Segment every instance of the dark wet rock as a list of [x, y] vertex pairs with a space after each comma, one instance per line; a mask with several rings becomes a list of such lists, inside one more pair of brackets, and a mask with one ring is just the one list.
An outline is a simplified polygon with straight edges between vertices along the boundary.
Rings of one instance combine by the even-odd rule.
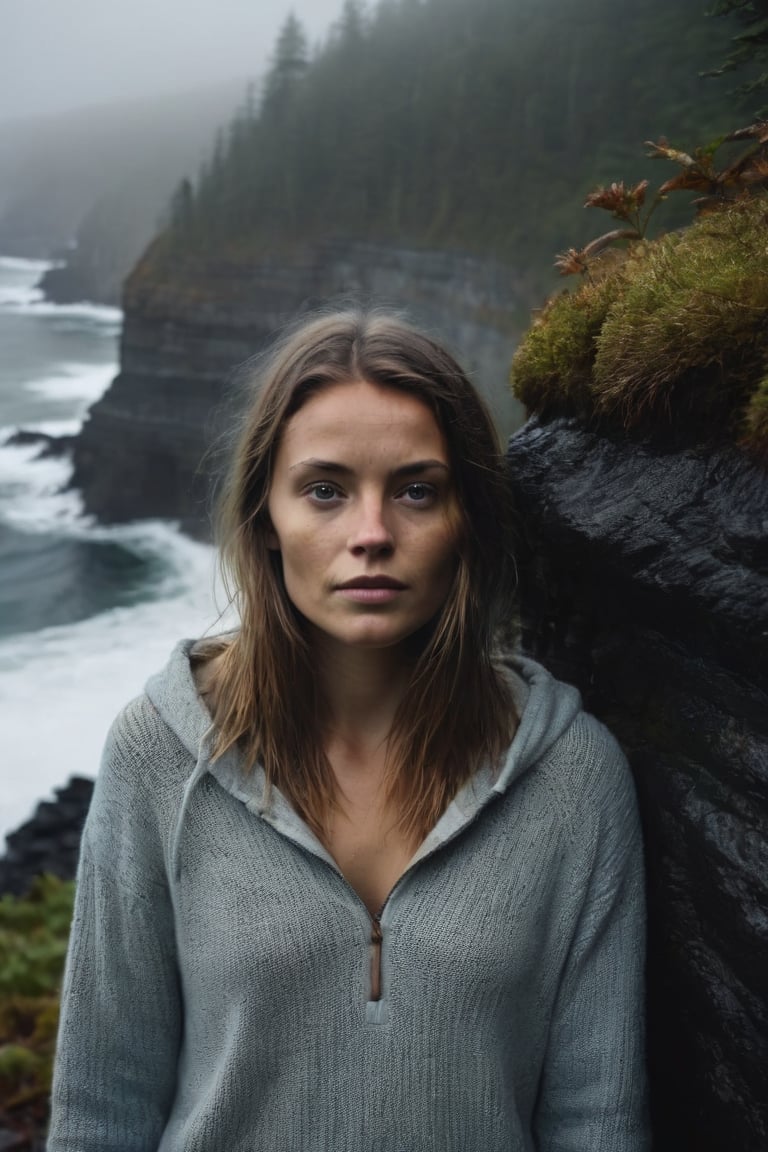
[[179, 270], [169, 282], [154, 271], [150, 258], [139, 265], [126, 283], [120, 373], [108, 391], [92, 408], [75, 447], [73, 485], [83, 492], [86, 511], [109, 523], [154, 516], [176, 519], [193, 535], [208, 535], [210, 475], [219, 471], [216, 450], [222, 430], [231, 427], [240, 404], [238, 382], [247, 376], [247, 362], [270, 344], [285, 322], [328, 300], [393, 303], [455, 348], [491, 399], [507, 432], [521, 423], [521, 409], [509, 394], [507, 379], [524, 294], [519, 275], [509, 266], [456, 253], [398, 250], [363, 244], [326, 242], [293, 254], [291, 261], [236, 265], [220, 261], [185, 277]]
[[523, 530], [519, 556], [525, 645], [558, 675], [580, 686], [588, 707], [606, 721], [624, 746], [635, 774], [646, 839], [649, 913], [649, 1051], [656, 1152], [764, 1152], [768, 1147], [768, 553], [768, 475], [736, 451], [665, 453], [646, 445], [611, 442], [563, 419], [545, 425], [533, 420], [509, 442], [508, 458]]
[[81, 833], [93, 790], [93, 780], [81, 777], [72, 777], [67, 784], [55, 791], [56, 800], [40, 802], [32, 818], [6, 837], [6, 853], [0, 860], [0, 894], [9, 893], [17, 896], [26, 893], [35, 877], [47, 872], [66, 880], [75, 879]]
[[46, 299], [59, 304], [67, 304], [94, 301], [115, 306], [119, 302], [120, 288], [118, 275], [106, 276], [99, 270], [77, 265], [70, 256], [66, 262], [47, 269], [40, 278], [37, 287], [42, 290]]
[[4, 444], [11, 446], [40, 446], [39, 457], [59, 457], [69, 454], [73, 449], [76, 439], [75, 435], [61, 435], [57, 436], [36, 430], [19, 429], [5, 438]]

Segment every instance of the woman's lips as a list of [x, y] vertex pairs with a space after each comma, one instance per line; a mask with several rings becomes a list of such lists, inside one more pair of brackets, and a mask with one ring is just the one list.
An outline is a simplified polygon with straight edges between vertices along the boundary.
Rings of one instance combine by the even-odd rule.
[[375, 577], [359, 577], [345, 582], [337, 586], [337, 592], [344, 598], [360, 604], [382, 604], [391, 602], [406, 588], [404, 584], [392, 578], [383, 576]]

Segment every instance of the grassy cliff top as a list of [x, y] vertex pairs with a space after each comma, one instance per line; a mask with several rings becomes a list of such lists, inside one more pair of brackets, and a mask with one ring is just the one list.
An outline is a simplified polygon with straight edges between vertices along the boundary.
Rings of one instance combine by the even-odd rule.
[[734, 442], [768, 466], [768, 197], [762, 195], [736, 202], [698, 220], [688, 228], [651, 241], [640, 241], [625, 252], [605, 251], [589, 266], [577, 291], [565, 291], [548, 302], [520, 344], [512, 364], [512, 388], [529, 412], [547, 418], [569, 414], [607, 432], [637, 433], [670, 444]]

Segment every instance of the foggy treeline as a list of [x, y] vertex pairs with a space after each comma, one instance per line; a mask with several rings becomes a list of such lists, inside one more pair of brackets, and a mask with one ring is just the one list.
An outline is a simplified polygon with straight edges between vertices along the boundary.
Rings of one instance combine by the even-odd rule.
[[734, 27], [706, 15], [706, 0], [629, 0], [620, 6], [613, 0], [386, 0], [371, 12], [355, 0], [347, 0], [341, 18], [321, 52], [311, 58], [300, 22], [289, 17], [277, 42], [261, 102], [250, 92], [199, 174], [177, 188], [165, 250], [175, 256], [227, 249], [243, 258], [319, 236], [342, 235], [417, 245], [447, 247], [547, 263], [556, 248], [578, 242], [596, 225], [578, 214], [586, 192], [597, 182], [648, 175], [662, 181], [671, 173], [644, 159], [643, 141], [664, 134], [688, 149], [705, 143], [743, 117], [724, 80], [702, 79], [699, 73], [722, 59]]
[[197, 167], [208, 152], [217, 127], [228, 122], [241, 96], [244, 82], [241, 78], [206, 90], [67, 112], [54, 117], [0, 123], [0, 251], [12, 255], [46, 258], [77, 243], [84, 251], [83, 258], [97, 265], [96, 296], [110, 295], [103, 290], [117, 278], [115, 288], [159, 226], [173, 189], [184, 173]]
[[312, 52], [300, 21], [287, 17], [263, 83], [228, 88], [50, 122], [20, 148], [10, 129], [0, 130], [0, 249], [44, 256], [65, 244], [77, 245], [70, 261], [86, 296], [115, 299], [121, 280], [159, 227], [171, 224], [155, 254], [175, 261], [224, 251], [244, 261], [319, 237], [342, 236], [412, 246], [442, 247], [499, 256], [539, 270], [546, 280], [555, 251], [586, 240], [599, 224], [579, 207], [594, 184], [619, 179], [667, 179], [670, 171], [644, 158], [643, 140], [666, 135], [677, 145], [691, 149], [748, 118], [750, 111], [729, 95], [730, 79], [702, 79], [699, 74], [724, 59], [735, 25], [706, 15], [707, 0], [582, 0], [577, 6], [569, 0], [382, 0], [374, 6], [347, 0], [328, 38]]

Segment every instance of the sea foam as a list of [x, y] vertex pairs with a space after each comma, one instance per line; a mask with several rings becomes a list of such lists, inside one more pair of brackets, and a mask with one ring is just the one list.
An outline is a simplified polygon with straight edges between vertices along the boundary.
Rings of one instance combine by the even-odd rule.
[[[99, 525], [83, 514], [79, 493], [66, 489], [73, 471], [70, 459], [42, 454], [40, 444], [11, 445], [5, 441], [19, 426], [0, 427], [0, 518], [22, 531], [111, 542], [157, 563], [145, 600], [103, 611], [85, 620], [5, 636], [0, 642], [0, 729], [4, 737], [0, 789], [0, 853], [3, 836], [32, 814], [37, 802], [74, 774], [95, 776], [107, 731], [117, 711], [142, 688], [147, 676], [164, 664], [177, 638], [233, 627], [233, 618], [219, 618], [213, 549], [185, 538], [172, 523], [144, 522], [115, 527]], [[23, 424], [25, 430], [59, 436], [76, 434], [90, 405], [102, 395], [117, 371], [115, 362], [79, 363], [51, 359], [49, 372], [23, 385], [40, 416]], [[51, 264], [0, 257], [0, 268], [6, 272], [0, 308], [40, 318], [57, 333], [74, 327], [93, 334], [96, 349], [122, 320], [120, 310], [93, 305], [56, 305], [41, 301], [32, 281]]]
[[32, 306], [43, 300], [43, 295], [41, 289], [20, 285], [22, 286], [8, 286], [0, 287], [0, 307], [10, 311], [31, 311]]
[[0, 270], [4, 270], [25, 272], [31, 275], [40, 275], [51, 268], [61, 266], [62, 261], [56, 261], [37, 259], [32, 259], [2, 255], [0, 258]]
[[[0, 519], [26, 531], [43, 532], [52, 529], [60, 532], [65, 524], [77, 532], [87, 531], [92, 521], [84, 516], [80, 493], [68, 487], [73, 473], [70, 457], [45, 455], [39, 443], [16, 445], [7, 442], [19, 428], [14, 426], [0, 428]], [[78, 432], [89, 406], [103, 394], [116, 373], [117, 364], [96, 364], [65, 363], [57, 373], [28, 382], [24, 389], [47, 399], [65, 401], [73, 416], [65, 420], [46, 420], [24, 424], [23, 430], [58, 436], [71, 436]]]
[[[162, 570], [149, 599], [136, 605], [115, 608], [77, 623], [12, 635], [0, 641], [0, 708], [3, 736], [3, 778], [0, 790], [0, 853], [3, 836], [31, 815], [37, 802], [74, 774], [95, 776], [108, 727], [119, 708], [140, 691], [148, 675], [163, 665], [178, 638], [213, 633], [233, 626], [234, 615], [219, 610], [226, 599], [216, 581], [215, 550], [183, 536], [175, 525], [157, 520], [105, 527], [84, 516], [78, 492], [61, 490], [71, 475], [71, 463], [65, 458], [37, 458], [38, 444], [0, 447], [0, 511], [2, 518], [25, 531], [60, 534], [116, 543], [142, 557], [161, 560]], [[62, 435], [77, 429], [79, 421], [42, 421], [32, 429]], [[13, 429], [0, 429], [0, 441]]]
[[86, 302], [67, 304], [57, 304], [43, 299], [42, 293], [38, 288], [4, 288], [4, 298], [0, 298], [0, 302], [13, 311], [26, 313], [32, 316], [50, 318], [55, 320], [65, 318], [74, 318], [101, 325], [117, 326], [122, 322], [123, 314], [119, 308]]
[[[5, 443], [0, 448], [0, 520], [27, 531], [44, 532], [54, 529], [60, 530], [63, 524], [84, 527], [82, 498], [76, 490], [67, 488], [72, 474], [72, 462], [65, 456], [40, 456], [42, 444], [13, 445]], [[0, 442], [6, 439], [15, 429], [0, 429]], [[77, 427], [79, 422], [63, 422], [65, 427]], [[56, 427], [55, 422], [49, 422], [47, 427]]]
[[25, 390], [53, 400], [79, 400], [83, 402], [82, 412], [104, 394], [119, 369], [116, 363], [97, 364], [70, 362], [63, 365], [59, 372], [27, 382], [25, 386]]
[[220, 617], [216, 605], [214, 549], [189, 540], [167, 524], [153, 523], [99, 531], [161, 555], [167, 562], [165, 585], [158, 598], [130, 607], [117, 608], [81, 622], [10, 637], [0, 644], [0, 708], [3, 716], [4, 778], [0, 796], [0, 852], [2, 837], [31, 815], [37, 802], [74, 774], [94, 777], [109, 726], [120, 708], [141, 690], [148, 676], [163, 665], [178, 638], [213, 633], [233, 626], [233, 616]]

